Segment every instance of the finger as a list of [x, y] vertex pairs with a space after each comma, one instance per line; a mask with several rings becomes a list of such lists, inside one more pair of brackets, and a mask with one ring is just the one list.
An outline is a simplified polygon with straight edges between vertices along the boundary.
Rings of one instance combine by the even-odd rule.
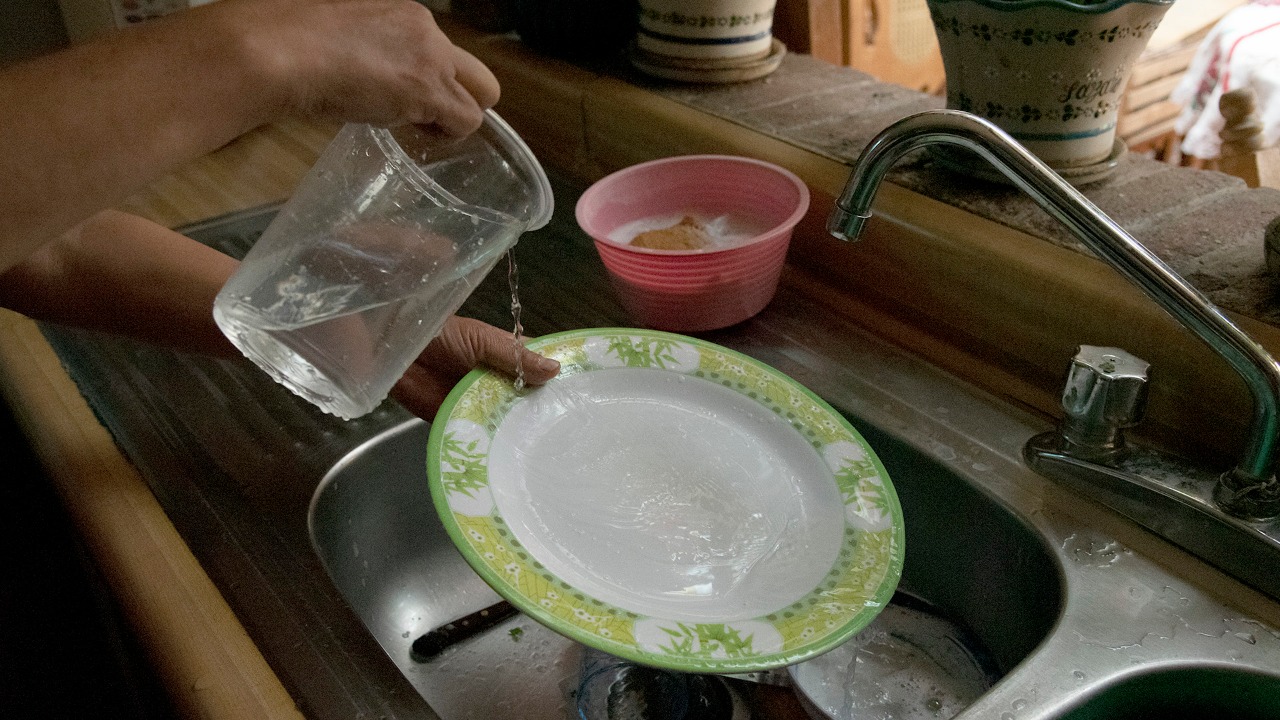
[[454, 46], [454, 62], [456, 69], [456, 80], [474, 99], [477, 104], [483, 109], [491, 108], [497, 103], [500, 97], [500, 85], [498, 80], [484, 63], [466, 50]]
[[516, 375], [518, 362], [527, 384], [540, 385], [554, 377], [559, 372], [559, 363], [526, 348], [509, 333], [490, 325], [476, 321], [459, 327], [477, 362], [510, 375]]
[[499, 83], [488, 67], [468, 52], [456, 46], [449, 46], [454, 74], [445, 81], [448, 98], [441, 98], [433, 122], [446, 134], [453, 138], [462, 138], [476, 131], [482, 123], [484, 111], [496, 104], [500, 94]]
[[521, 361], [525, 383], [532, 385], [542, 385], [549, 381], [559, 373], [560, 363], [553, 359], [539, 354], [521, 346]]
[[455, 80], [450, 82], [446, 90], [452, 96], [446, 100], [439, 99], [432, 124], [442, 132], [447, 139], [458, 139], [466, 137], [477, 130], [483, 122], [484, 110], [464, 87]]

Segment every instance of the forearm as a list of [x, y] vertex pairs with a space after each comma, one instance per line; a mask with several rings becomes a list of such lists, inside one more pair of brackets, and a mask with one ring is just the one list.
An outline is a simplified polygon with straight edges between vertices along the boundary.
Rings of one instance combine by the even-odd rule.
[[34, 249], [98, 210], [116, 205], [128, 195], [182, 163], [208, 152], [261, 123], [281, 108], [264, 72], [253, 67], [250, 50], [226, 26], [234, 12], [207, 13], [201, 8], [8, 69], [0, 77], [0, 128], [4, 128], [6, 149], [0, 155], [0, 271], [11, 266]]
[[[225, 357], [240, 357], [239, 351], [225, 338], [212, 318], [212, 306], [217, 293], [238, 265], [237, 261], [193, 240], [147, 220], [116, 211], [105, 211], [76, 227], [0, 276], [0, 304], [36, 319], [123, 335], [178, 350]], [[481, 365], [513, 375], [517, 366], [511, 332], [471, 319], [452, 317], [391, 393], [409, 410], [426, 419], [432, 418], [449, 391], [466, 372]], [[540, 386], [558, 373], [559, 363], [522, 348], [520, 356], [527, 383]]]
[[497, 81], [483, 64], [448, 41], [425, 6], [411, 0], [222, 0], [94, 40], [87, 44], [0, 71], [0, 128], [6, 135], [0, 147], [0, 272], [96, 211], [115, 206], [128, 195], [181, 164], [221, 146], [251, 128], [284, 115], [301, 114], [324, 119], [390, 125], [410, 122], [434, 126], [446, 137], [461, 137], [479, 126], [484, 109], [498, 101]]
[[240, 354], [223, 336], [212, 319], [213, 298], [238, 265], [234, 259], [150, 221], [115, 211], [105, 211], [76, 227], [0, 276], [0, 304], [39, 320], [117, 333], [187, 351], [236, 357]]

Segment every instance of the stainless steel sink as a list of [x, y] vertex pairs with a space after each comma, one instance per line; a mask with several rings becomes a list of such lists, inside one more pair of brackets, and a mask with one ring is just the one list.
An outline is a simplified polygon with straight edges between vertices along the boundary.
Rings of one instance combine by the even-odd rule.
[[[799, 379], [847, 415], [879, 453], [900, 495], [907, 524], [907, 551], [902, 590], [931, 604], [969, 633], [993, 662], [998, 681], [958, 718], [1143, 718], [1155, 698], [1191, 686], [1215, 690], [1197, 695], [1216, 713], [1243, 707], [1272, 717], [1280, 688], [1280, 632], [1259, 617], [1233, 608], [1220, 594], [1238, 587], [1212, 570], [1095, 504], [1047, 482], [1021, 464], [1021, 445], [1044, 425], [872, 340], [828, 354], [768, 342], [769, 331], [786, 336], [785, 320], [765, 332], [755, 327], [750, 340], [737, 346]], [[353, 450], [324, 477], [311, 503], [310, 528], [313, 543], [335, 585], [400, 670], [442, 718], [568, 718], [578, 678], [580, 647], [520, 615], [424, 664], [410, 657], [410, 644], [424, 632], [498, 600], [452, 547], [430, 502], [425, 470], [428, 424], [414, 420], [398, 425]], [[734, 335], [714, 339], [734, 343]]]
[[[94, 409], [145, 477], [180, 532], [308, 718], [334, 720], [358, 717], [564, 719], [577, 682], [580, 648], [521, 616], [422, 665], [408, 657], [417, 634], [490, 603], [497, 597], [466, 567], [440, 530], [425, 487], [425, 425], [390, 403], [366, 419], [342, 423], [293, 398], [250, 365], [196, 358], [98, 335], [45, 329]], [[958, 715], [964, 720], [1135, 720], [1141, 717], [1277, 717], [1280, 675], [1280, 605], [1085, 496], [1033, 473], [1021, 458], [1026, 440], [1052, 426], [1051, 420], [1021, 412], [867, 336], [784, 277], [784, 285], [763, 315], [706, 338], [758, 358], [801, 382], [850, 417], [883, 457], [906, 507], [908, 555], [903, 586], [965, 626], [990, 656], [998, 681]], [[526, 326], [531, 334], [625, 324], [589, 242], [576, 228], [570, 206], [557, 227], [527, 243], [521, 263]], [[510, 294], [503, 276], [478, 288], [468, 313], [496, 324], [506, 323]], [[241, 249], [270, 216], [269, 210], [210, 224], [211, 241]], [[564, 302], [566, 286], [590, 302]]]
[[[328, 720], [364, 717], [564, 719], [577, 682], [580, 648], [521, 616], [422, 665], [408, 657], [417, 634], [491, 603], [497, 597], [468, 569], [441, 531], [425, 487], [426, 426], [392, 403], [360, 421], [339, 422], [286, 393], [249, 364], [199, 358], [85, 332], [45, 328], [46, 334], [104, 424], [146, 478], [159, 501], [307, 717]], [[960, 714], [963, 720], [1072, 720], [1198, 717], [1273, 718], [1280, 716], [1280, 605], [1074, 490], [1040, 477], [1025, 466], [1021, 452], [1028, 439], [1054, 424], [980, 393], [862, 333], [784, 275], [783, 287], [762, 316], [706, 338], [758, 358], [803, 383], [853, 420], [884, 459], [906, 507], [908, 555], [903, 586], [963, 624], [991, 656], [998, 681]], [[577, 228], [569, 202], [551, 226], [519, 244], [525, 326], [531, 335], [627, 323], [588, 239]], [[244, 250], [275, 211], [266, 208], [188, 229], [190, 234], [236, 255]], [[505, 277], [493, 277], [477, 290], [465, 313], [498, 325], [508, 322], [510, 296]], [[572, 197], [573, 187], [557, 188], [557, 198]]]

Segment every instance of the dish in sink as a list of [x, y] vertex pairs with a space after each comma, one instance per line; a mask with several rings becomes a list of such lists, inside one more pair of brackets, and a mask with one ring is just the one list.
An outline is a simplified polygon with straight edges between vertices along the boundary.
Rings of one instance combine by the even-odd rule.
[[517, 391], [509, 379], [482, 370], [471, 373], [454, 389], [432, 425], [427, 462], [432, 496], [446, 530], [467, 561], [486, 582], [529, 616], [574, 640], [649, 665], [694, 672], [745, 672], [788, 665], [832, 649], [867, 625], [891, 598], [901, 574], [904, 544], [901, 507], [888, 475], [870, 447], [843, 417], [792, 379], [746, 356], [704, 341], [655, 330], [578, 330], [540, 338], [531, 347], [560, 361], [561, 375], [541, 388]]

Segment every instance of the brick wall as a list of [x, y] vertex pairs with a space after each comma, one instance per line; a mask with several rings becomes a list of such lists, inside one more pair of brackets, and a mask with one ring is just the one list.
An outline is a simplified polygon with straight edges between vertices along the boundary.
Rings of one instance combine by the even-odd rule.
[[[1241, 180], [1224, 174], [1169, 165], [1128, 153], [1111, 176], [1079, 188], [1086, 197], [1222, 308], [1280, 326], [1279, 281], [1266, 271], [1262, 239], [1267, 224], [1280, 213], [1280, 189], [1248, 189]], [[804, 55], [791, 54], [774, 74], [756, 82], [719, 86], [655, 86], [655, 93], [837, 160], [850, 163], [878, 131], [897, 120], [919, 111], [944, 107], [943, 98], [880, 82], [861, 72], [831, 65]], [[958, 174], [939, 165], [926, 151], [900, 162], [889, 177], [896, 184], [1054, 243], [1087, 253], [1061, 226], [1016, 188]]]

